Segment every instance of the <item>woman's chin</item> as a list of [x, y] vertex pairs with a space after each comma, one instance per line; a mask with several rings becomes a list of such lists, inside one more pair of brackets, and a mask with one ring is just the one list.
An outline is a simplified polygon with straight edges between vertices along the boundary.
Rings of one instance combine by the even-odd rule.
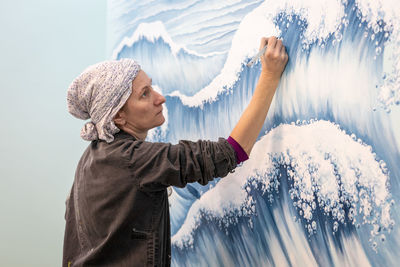
[[165, 120], [164, 116], [162, 114], [161, 117], [158, 121], [156, 125], [155, 124], [154, 128], [157, 127], [162, 126], [160, 125], [164, 124]]

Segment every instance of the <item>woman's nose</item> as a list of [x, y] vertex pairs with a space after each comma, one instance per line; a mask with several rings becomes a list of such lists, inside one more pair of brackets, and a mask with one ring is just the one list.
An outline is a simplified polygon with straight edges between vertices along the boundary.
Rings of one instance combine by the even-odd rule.
[[165, 97], [157, 92], [155, 92], [156, 94], [156, 98], [155, 103], [156, 105], [160, 105], [164, 103], [165, 103], [166, 100]]

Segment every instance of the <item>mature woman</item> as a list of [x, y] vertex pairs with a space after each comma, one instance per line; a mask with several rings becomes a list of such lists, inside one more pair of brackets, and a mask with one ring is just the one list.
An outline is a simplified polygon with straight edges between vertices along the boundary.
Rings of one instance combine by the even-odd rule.
[[249, 155], [264, 122], [271, 102], [288, 59], [283, 43], [274, 37], [261, 39], [260, 49], [268, 43], [268, 47], [261, 59], [262, 71], [252, 99], [228, 139], [221, 138], [216, 142], [198, 140], [197, 142], [181, 141], [175, 145], [164, 143], [145, 142], [147, 131], [164, 123], [162, 105], [165, 101], [164, 97], [152, 89], [152, 81], [134, 60], [128, 59], [103, 62], [90, 67], [74, 80], [68, 90], [68, 107], [71, 114], [80, 119], [91, 119], [81, 131], [82, 138], [91, 142], [79, 162], [71, 192], [66, 204], [66, 224], [63, 257], [63, 266], [170, 266], [171, 255], [169, 209], [167, 187], [171, 186], [184, 187], [187, 183], [196, 182], [204, 185], [215, 177], [224, 177]]

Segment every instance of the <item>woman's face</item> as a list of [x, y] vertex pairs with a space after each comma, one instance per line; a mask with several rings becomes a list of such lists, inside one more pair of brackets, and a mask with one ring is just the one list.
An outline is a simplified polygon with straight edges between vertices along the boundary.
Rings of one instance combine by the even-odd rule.
[[161, 125], [164, 123], [165, 119], [162, 112], [162, 105], [165, 101], [165, 97], [152, 89], [152, 81], [144, 71], [140, 70], [132, 84], [132, 93], [125, 104], [120, 111], [121, 117], [123, 117], [126, 122], [126, 127], [135, 132], [141, 133], [146, 132], [150, 129]]

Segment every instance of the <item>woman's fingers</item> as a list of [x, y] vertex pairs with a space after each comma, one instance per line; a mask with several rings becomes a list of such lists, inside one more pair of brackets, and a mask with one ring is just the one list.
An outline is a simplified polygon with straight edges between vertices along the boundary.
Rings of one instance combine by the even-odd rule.
[[283, 59], [283, 60], [287, 62], [288, 58], [288, 53], [287, 55], [286, 49], [284, 45], [282, 45], [281, 49], [280, 54]]
[[275, 78], [279, 79], [284, 69], [287, 62], [288, 58], [285, 47], [283, 44], [282, 40], [277, 39], [276, 37], [271, 37], [267, 38], [263, 37], [261, 43], [261, 44], [268, 43], [266, 52], [265, 53], [261, 60], [263, 73]]
[[281, 49], [283, 46], [282, 40], [277, 40], [274, 52], [274, 56], [276, 57], [280, 57], [279, 56], [281, 52]]
[[281, 54], [287, 53], [286, 52], [286, 50], [284, 45], [282, 44], [280, 52], [281, 52]]
[[265, 46], [266, 45], [268, 44], [268, 39], [270, 38], [263, 37], [261, 40], [259, 50], [263, 49]]
[[276, 37], [272, 36], [274, 37], [269, 37], [268, 40], [268, 44], [266, 52], [269, 54], [272, 53], [275, 48], [277, 40]]

